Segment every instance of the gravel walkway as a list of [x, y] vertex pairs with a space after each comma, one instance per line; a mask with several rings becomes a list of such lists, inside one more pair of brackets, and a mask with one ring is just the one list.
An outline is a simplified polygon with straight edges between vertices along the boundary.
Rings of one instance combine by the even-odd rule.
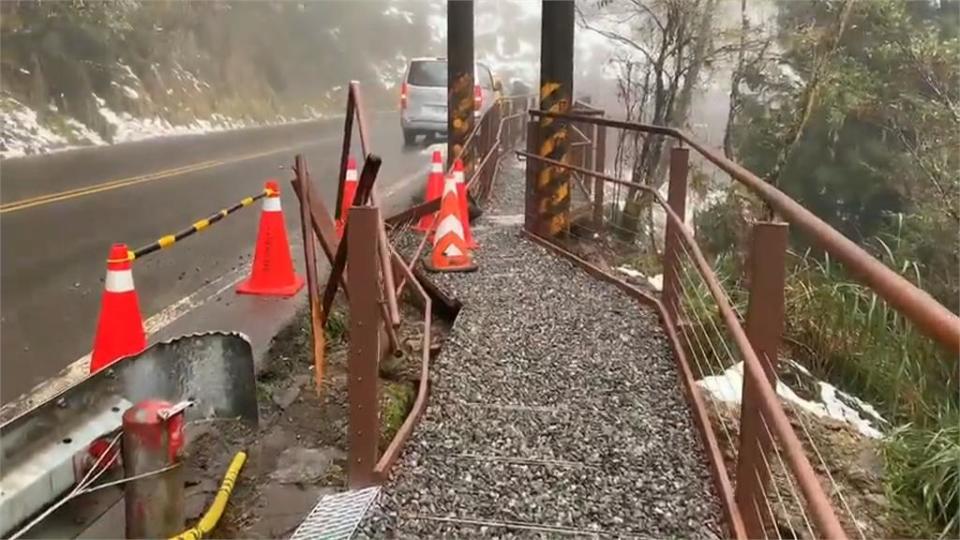
[[513, 168], [501, 173], [497, 199], [474, 231], [480, 247], [474, 256], [481, 269], [473, 274], [438, 274], [436, 282], [465, 304], [434, 368], [428, 411], [398, 462], [379, 502], [362, 525], [360, 536], [417, 538], [483, 535], [500, 538], [573, 536], [716, 537], [720, 535], [718, 502], [669, 347], [653, 312], [617, 290], [518, 235], [522, 203], [522, 174]]

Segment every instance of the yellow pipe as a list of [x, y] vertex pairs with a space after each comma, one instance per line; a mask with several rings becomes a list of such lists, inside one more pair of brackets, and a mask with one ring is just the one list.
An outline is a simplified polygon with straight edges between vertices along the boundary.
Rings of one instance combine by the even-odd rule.
[[170, 540], [199, 540], [214, 529], [222, 515], [229, 499], [237, 477], [246, 460], [247, 456], [246, 452], [240, 451], [235, 455], [230, 464], [213, 502], [196, 526], [183, 532], [176, 536]]

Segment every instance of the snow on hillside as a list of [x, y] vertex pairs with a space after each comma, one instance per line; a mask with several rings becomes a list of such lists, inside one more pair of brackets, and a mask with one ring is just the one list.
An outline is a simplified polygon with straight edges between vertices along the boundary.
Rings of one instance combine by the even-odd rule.
[[[303, 119], [278, 116], [275, 121], [260, 123], [230, 118], [216, 113], [205, 119], [195, 119], [188, 124], [174, 124], [158, 116], [139, 118], [125, 112], [118, 112], [108, 107], [104, 99], [94, 94], [98, 113], [109, 127], [112, 139], [107, 140], [90, 127], [70, 117], [54, 114], [52, 120], [42, 122], [37, 111], [8, 96], [0, 96], [0, 155], [0, 159], [62, 151], [85, 146], [94, 146], [137, 141], [159, 137], [209, 133], [262, 125], [272, 125], [323, 118], [324, 114], [312, 107], [305, 107]], [[134, 88], [118, 84], [127, 98], [135, 99], [139, 96]], [[52, 105], [51, 113], [58, 112]]]

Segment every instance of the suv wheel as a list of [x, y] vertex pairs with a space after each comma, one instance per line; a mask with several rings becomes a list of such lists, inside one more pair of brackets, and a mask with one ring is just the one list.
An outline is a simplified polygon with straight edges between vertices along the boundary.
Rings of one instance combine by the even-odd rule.
[[410, 130], [404, 129], [403, 132], [404, 142], [405, 146], [410, 146], [414, 145], [416, 140], [417, 134], [416, 132]]

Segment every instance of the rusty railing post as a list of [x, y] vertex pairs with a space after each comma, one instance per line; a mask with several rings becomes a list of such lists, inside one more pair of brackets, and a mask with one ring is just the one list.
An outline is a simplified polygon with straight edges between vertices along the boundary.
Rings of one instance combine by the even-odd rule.
[[295, 183], [300, 199], [300, 206], [301, 228], [304, 251], [304, 264], [306, 269], [309, 304], [311, 315], [311, 330], [314, 361], [315, 390], [319, 396], [322, 391], [325, 368], [325, 331], [323, 322], [325, 318], [322, 309], [317, 272], [316, 245], [314, 230], [314, 223], [311, 212], [311, 183], [305, 159], [302, 154], [296, 154], [295, 159]]
[[[679, 303], [679, 258], [678, 253], [680, 238], [677, 228], [685, 224], [677, 224], [672, 220], [668, 219], [666, 223], [663, 262], [663, 278], [662, 299], [666, 313], [675, 325], [679, 323], [677, 319]], [[689, 165], [689, 150], [684, 147], [675, 147], [671, 150], [670, 161], [668, 195], [668, 205], [682, 220], [685, 216], [685, 211], [688, 169]]]
[[[534, 160], [527, 159], [525, 171], [526, 175], [524, 225], [524, 229], [535, 234], [538, 229], [538, 221], [539, 215], [537, 211], [536, 192], [536, 185], [538, 172], [540, 168], [540, 164]], [[526, 149], [529, 154], [537, 155], [539, 143], [539, 123], [535, 118], [529, 118], [527, 125], [527, 141]]]
[[[605, 175], [605, 166], [606, 126], [594, 125], [594, 154], [592, 162], [593, 170]], [[603, 224], [604, 200], [604, 191], [605, 183], [603, 179], [599, 177], [594, 177], [594, 185], [593, 189], [594, 203], [594, 209], [593, 218], [595, 230], [599, 232], [602, 228]]]
[[376, 464], [379, 432], [378, 419], [377, 381], [380, 350], [380, 318], [378, 260], [378, 226], [380, 215], [379, 208], [354, 206], [349, 212], [347, 229], [350, 321], [350, 341], [348, 361], [348, 400], [349, 404], [348, 467], [348, 483], [351, 490], [375, 484], [374, 468]]
[[[784, 325], [784, 303], [785, 261], [789, 227], [786, 223], [758, 222], [753, 225], [749, 261], [751, 279], [745, 331], [770, 383], [775, 386], [777, 377], [778, 353]], [[735, 499], [743, 518], [747, 534], [751, 538], [764, 537], [765, 515], [758, 510], [765, 507], [766, 485], [769, 472], [764, 458], [773, 444], [767, 430], [763, 428], [761, 410], [754, 405], [758, 390], [749, 377], [744, 377], [741, 414], [741, 427], [736, 479]]]

